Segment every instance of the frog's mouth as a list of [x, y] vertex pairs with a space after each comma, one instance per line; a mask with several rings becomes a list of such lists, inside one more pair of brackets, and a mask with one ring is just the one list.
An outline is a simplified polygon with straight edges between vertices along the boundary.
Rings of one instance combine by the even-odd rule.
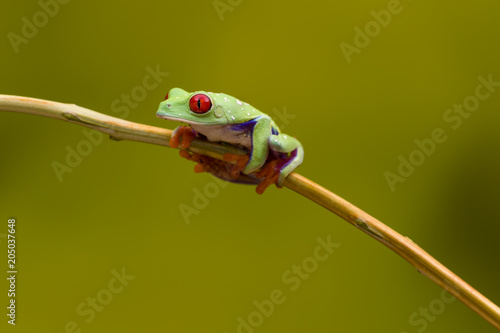
[[162, 114], [159, 111], [156, 115], [158, 118], [173, 121], [178, 121], [186, 124], [193, 125], [219, 125], [216, 123], [210, 123], [197, 121], [189, 120], [184, 118], [178, 117]]
[[190, 121], [183, 118], [169, 115], [159, 112], [157, 112], [156, 115], [158, 118], [173, 121], [178, 121], [186, 123], [190, 123]]
[[168, 115], [162, 114], [159, 112], [157, 112], [156, 115], [158, 118], [167, 120], [176, 121], [180, 121], [183, 120], [179, 117], [176, 117]]

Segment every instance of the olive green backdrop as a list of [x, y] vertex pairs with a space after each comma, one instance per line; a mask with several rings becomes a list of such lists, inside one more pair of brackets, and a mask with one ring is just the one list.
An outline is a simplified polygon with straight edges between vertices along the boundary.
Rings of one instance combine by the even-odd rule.
[[[172, 128], [178, 125], [155, 118], [157, 107], [171, 87], [229, 93], [270, 114], [287, 133], [300, 139], [305, 148], [305, 161], [297, 171], [348, 199], [420, 245], [496, 303], [500, 302], [499, 236], [500, 162], [500, 86], [482, 84], [480, 80], [500, 82], [500, 4], [490, 1], [436, 3], [431, 1], [308, 1], [284, 2], [259, 0], [181, 1], [70, 1], [66, 3], [30, 0], [3, 5], [0, 27], [1, 67], [0, 93], [28, 96], [76, 104], [131, 121]], [[389, 332], [493, 332], [497, 331], [467, 307], [441, 293], [441, 289], [388, 249], [334, 215], [289, 190], [270, 188], [260, 197], [251, 186], [218, 183], [206, 174], [194, 174], [192, 163], [181, 159], [176, 150], [141, 143], [112, 141], [76, 125], [37, 116], [0, 112], [0, 229], [2, 277], [6, 275], [6, 246], [7, 218], [17, 219], [17, 326], [7, 325], [7, 282], [2, 282], [2, 332]], [[333, 242], [331, 253], [319, 247], [317, 238]], [[465, 101], [468, 111], [447, 111]]]

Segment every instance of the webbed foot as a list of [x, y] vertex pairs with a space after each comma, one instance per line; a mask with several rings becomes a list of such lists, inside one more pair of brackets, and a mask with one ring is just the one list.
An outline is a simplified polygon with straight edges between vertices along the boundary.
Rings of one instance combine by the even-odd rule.
[[[261, 180], [252, 175], [246, 175], [241, 172], [250, 158], [246, 155], [225, 154], [226, 161], [222, 161], [208, 156], [190, 152], [186, 150], [181, 150], [179, 153], [181, 157], [185, 158], [198, 164], [194, 168], [195, 173], [207, 172], [223, 180], [236, 183], [247, 184], [259, 184]], [[236, 164], [232, 162], [236, 160]]]
[[231, 177], [236, 178], [241, 174], [247, 164], [249, 160], [249, 156], [247, 155], [238, 155], [229, 153], [225, 153], [223, 157], [224, 161], [229, 162], [236, 162], [232, 168], [231, 171]]
[[178, 126], [173, 132], [169, 142], [169, 146], [173, 148], [178, 148], [179, 146], [184, 149], [188, 148], [196, 136], [198, 134], [189, 126]]
[[277, 182], [280, 175], [280, 171], [279, 164], [280, 160], [275, 159], [266, 163], [259, 172], [256, 173], [256, 176], [260, 178], [264, 178], [259, 184], [256, 188], [256, 192], [259, 194], [263, 193], [267, 187]]

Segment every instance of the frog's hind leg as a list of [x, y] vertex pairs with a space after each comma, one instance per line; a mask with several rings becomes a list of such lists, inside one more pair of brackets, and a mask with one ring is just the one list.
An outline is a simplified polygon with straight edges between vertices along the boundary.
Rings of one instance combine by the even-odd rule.
[[285, 179], [298, 166], [302, 163], [303, 159], [304, 151], [302, 146], [298, 140], [285, 134], [280, 134], [278, 135], [273, 135], [269, 138], [268, 142], [271, 149], [276, 152], [289, 154], [289, 157], [283, 159], [277, 166], [280, 169], [277, 184], [278, 187], [282, 187]]
[[279, 159], [273, 159], [266, 163], [262, 169], [254, 175], [260, 178], [263, 178], [256, 188], [256, 193], [260, 194], [264, 193], [265, 189], [271, 185], [277, 182], [279, 175], [279, 169], [277, 166], [279, 162]]

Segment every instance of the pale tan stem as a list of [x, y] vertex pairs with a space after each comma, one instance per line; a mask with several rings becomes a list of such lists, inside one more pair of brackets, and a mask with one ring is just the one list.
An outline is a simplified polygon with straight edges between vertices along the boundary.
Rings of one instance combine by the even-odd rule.
[[[389, 248], [413, 265], [418, 271], [452, 294], [498, 329], [500, 329], [500, 308], [493, 303], [440, 263], [408, 238], [403, 236], [349, 202], [297, 173], [291, 173], [283, 185], [324, 207], [352, 224]], [[172, 132], [171, 130], [135, 123], [109, 116], [71, 104], [66, 104], [32, 98], [4, 95], [0, 95], [0, 110], [40, 115], [78, 124], [109, 134], [112, 138], [120, 140], [129, 140], [167, 146]], [[223, 160], [224, 153], [230, 153], [242, 155], [247, 152], [230, 145], [212, 143], [201, 140], [194, 140], [189, 150], [218, 159]]]
[[[38, 115], [74, 123], [97, 130], [110, 135], [111, 138], [117, 140], [129, 140], [167, 146], [171, 136], [172, 130], [127, 121], [100, 113], [72, 104], [68, 104], [38, 99], [25, 97], [5, 95], [0, 95], [0, 110]], [[202, 140], [194, 140], [190, 146], [189, 150], [193, 152], [203, 154], [218, 159], [222, 159], [223, 154], [227, 152], [242, 155], [247, 152], [230, 145], [215, 144]]]

